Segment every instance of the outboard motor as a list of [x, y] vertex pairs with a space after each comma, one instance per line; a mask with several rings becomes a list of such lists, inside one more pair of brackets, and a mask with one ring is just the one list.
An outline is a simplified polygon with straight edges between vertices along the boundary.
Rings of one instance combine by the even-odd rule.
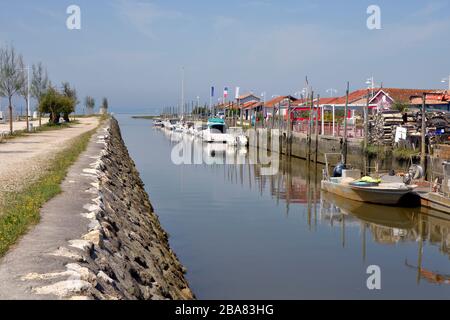
[[403, 177], [403, 182], [407, 185], [411, 184], [413, 180], [416, 180], [421, 178], [424, 176], [424, 172], [423, 168], [419, 165], [413, 164], [409, 169], [407, 174]]
[[333, 171], [332, 177], [342, 177], [342, 171], [347, 168], [346, 167], [343, 163], [338, 163], [340, 164], [337, 164]]

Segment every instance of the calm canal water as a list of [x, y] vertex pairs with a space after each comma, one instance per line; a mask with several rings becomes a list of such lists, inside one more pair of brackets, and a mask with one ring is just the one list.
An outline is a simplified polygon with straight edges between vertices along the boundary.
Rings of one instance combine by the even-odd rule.
[[[128, 115], [118, 115], [123, 137], [140, 173], [163, 227], [170, 235], [171, 246], [188, 270], [187, 277], [196, 296], [201, 299], [310, 299], [314, 298], [335, 299], [427, 298], [450, 299], [450, 221], [420, 213], [420, 209], [405, 209], [376, 206], [336, 198], [328, 194], [321, 193], [312, 173], [308, 185], [308, 170], [303, 160], [281, 161], [279, 173], [274, 176], [261, 176], [259, 165], [174, 165], [171, 160], [171, 153], [176, 141], [162, 130], [153, 129], [150, 121], [133, 119]], [[381, 267], [381, 290], [367, 290], [367, 268], [370, 264]]]

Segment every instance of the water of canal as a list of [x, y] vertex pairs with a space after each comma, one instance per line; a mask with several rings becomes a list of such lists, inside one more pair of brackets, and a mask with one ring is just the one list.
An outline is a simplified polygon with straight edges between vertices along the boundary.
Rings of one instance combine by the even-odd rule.
[[[172, 150], [178, 143], [177, 137], [154, 128], [149, 120], [132, 119], [129, 115], [118, 115], [123, 137], [140, 173], [163, 227], [170, 235], [170, 244], [187, 270], [187, 278], [198, 299], [343, 299], [384, 299], [399, 298], [406, 299], [427, 298], [450, 299], [450, 220], [421, 213], [420, 209], [391, 208], [353, 202], [320, 192], [319, 182], [303, 160], [281, 161], [278, 173], [271, 176], [261, 175], [261, 165], [238, 165], [174, 164], [171, 159]], [[367, 289], [367, 268], [372, 265], [379, 266], [381, 271], [381, 290]], [[220, 157], [222, 151], [217, 151], [213, 156]]]

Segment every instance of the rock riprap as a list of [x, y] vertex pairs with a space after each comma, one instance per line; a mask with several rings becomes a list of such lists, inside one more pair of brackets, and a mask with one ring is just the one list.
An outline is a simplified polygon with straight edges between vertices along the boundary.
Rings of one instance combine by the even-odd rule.
[[96, 169], [99, 178], [98, 187], [99, 195], [98, 204], [90, 232], [83, 237], [85, 241], [92, 244], [91, 248], [84, 246], [85, 250], [89, 251], [88, 263], [96, 275], [96, 285], [92, 292], [94, 297], [100, 298], [109, 297], [124, 299], [193, 299], [194, 297], [184, 276], [185, 269], [180, 263], [175, 254], [170, 248], [167, 234], [162, 228], [157, 216], [154, 212], [140, 176], [121, 136], [120, 128], [116, 120], [112, 119], [104, 139], [105, 147]]

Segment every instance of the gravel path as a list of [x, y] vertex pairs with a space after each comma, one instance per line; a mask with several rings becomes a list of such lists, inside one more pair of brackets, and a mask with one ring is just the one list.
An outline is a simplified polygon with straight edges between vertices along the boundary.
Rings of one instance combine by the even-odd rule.
[[[57, 299], [70, 293], [70, 290], [76, 290], [78, 285], [84, 283], [79, 278], [75, 279], [78, 274], [71, 270], [66, 270], [66, 266], [77, 266], [77, 250], [77, 242], [67, 242], [72, 239], [77, 239], [88, 230], [91, 220], [80, 214], [88, 210], [83, 207], [92, 201], [93, 194], [87, 191], [93, 186], [90, 184], [98, 180], [97, 176], [85, 172], [98, 157], [105, 144], [98, 144], [99, 134], [104, 132], [100, 129], [93, 136], [86, 150], [70, 168], [67, 176], [61, 186], [63, 192], [45, 204], [41, 210], [41, 221], [22, 237], [0, 261], [0, 300], [24, 300]], [[78, 128], [64, 130], [64, 135], [58, 135], [58, 144], [94, 127], [97, 121], [84, 121]], [[47, 152], [48, 142], [40, 139], [51, 139], [47, 132], [44, 137], [38, 138], [42, 143], [40, 148]], [[68, 254], [73, 251], [72, 257]], [[83, 271], [87, 269], [76, 270]]]
[[92, 118], [81, 118], [78, 123], [69, 128], [32, 134], [23, 137], [19, 137], [0, 144], [0, 193], [11, 191], [19, 191], [23, 187], [24, 182], [38, 178], [45, 169], [49, 159], [56, 151], [60, 150], [66, 146], [68, 141], [80, 135], [97, 127], [99, 119], [94, 117]]
[[[14, 121], [13, 124], [13, 130], [16, 131], [21, 130], [25, 130], [26, 128], [26, 121]], [[0, 122], [0, 134], [4, 133], [8, 134], [10, 131], [9, 122], [7, 121], [2, 121], [4, 122]], [[39, 120], [30, 120], [30, 124], [31, 122], [35, 128], [40, 126], [39, 125]], [[42, 118], [42, 124], [44, 124], [48, 122], [48, 118]]]

